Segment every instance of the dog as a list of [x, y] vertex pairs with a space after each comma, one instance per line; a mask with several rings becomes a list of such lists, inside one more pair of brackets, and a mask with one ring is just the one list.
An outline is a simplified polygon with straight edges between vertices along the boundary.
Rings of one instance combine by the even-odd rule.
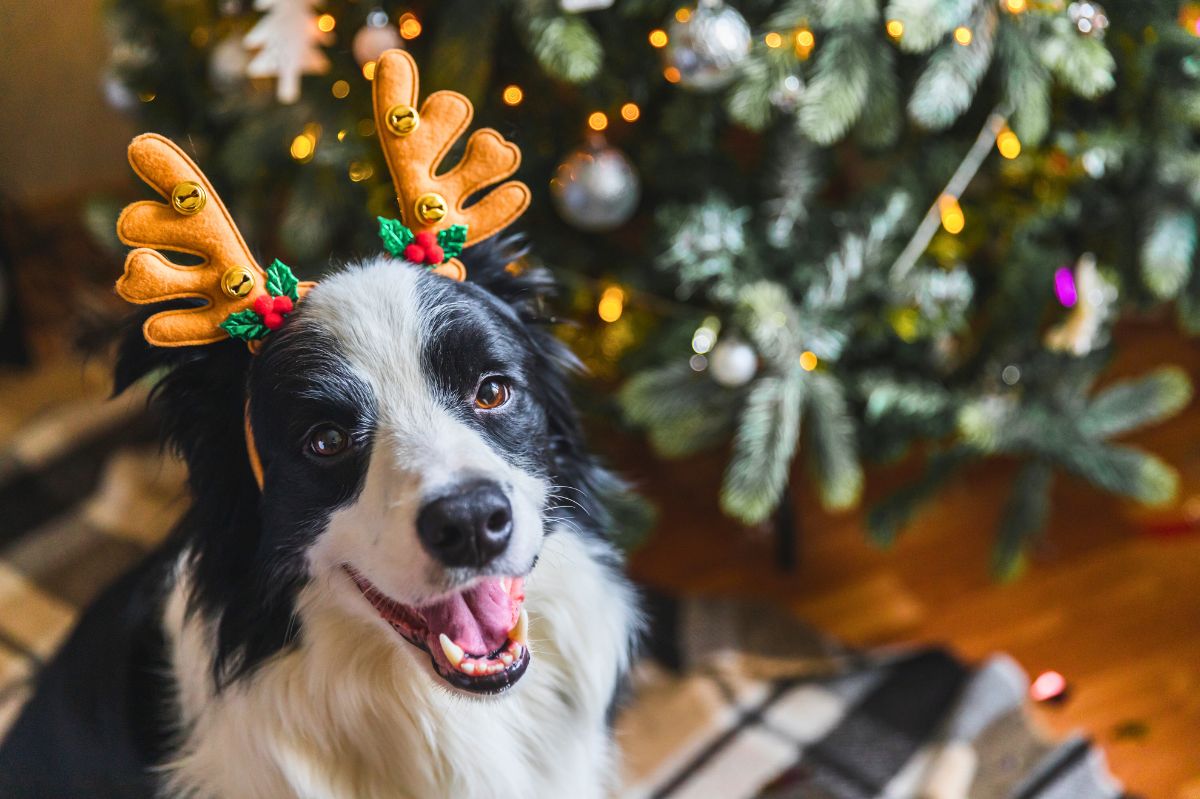
[[[167, 305], [141, 313], [120, 347], [114, 390], [158, 375], [151, 400], [170, 444], [187, 462], [192, 503], [165, 545], [95, 601], [41, 675], [37, 688], [0, 750], [0, 797], [183, 797], [237, 799], [416, 797], [599, 797], [612, 790], [616, 772], [609, 720], [639, 624], [638, 601], [606, 536], [612, 522], [605, 503], [624, 486], [588, 452], [567, 389], [576, 361], [545, 327], [539, 308], [551, 285], [544, 271], [512, 269], [516, 245], [512, 238], [485, 242], [462, 255], [472, 279], [457, 283], [386, 255], [353, 263], [324, 278], [253, 356], [241, 341], [169, 349], [147, 345], [139, 323]], [[247, 424], [264, 473], [261, 491], [247, 457]]]

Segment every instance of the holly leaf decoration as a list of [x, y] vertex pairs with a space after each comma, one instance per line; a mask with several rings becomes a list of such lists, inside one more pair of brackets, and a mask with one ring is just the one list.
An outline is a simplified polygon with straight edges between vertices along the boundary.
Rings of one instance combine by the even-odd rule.
[[446, 260], [457, 257], [461, 254], [468, 234], [468, 226], [463, 224], [455, 224], [438, 232], [438, 245], [442, 248]]
[[413, 241], [415, 234], [399, 220], [377, 217], [380, 224], [379, 235], [386, 250], [395, 257], [402, 257], [404, 249]]
[[275, 259], [267, 268], [267, 281], [266, 285], [269, 293], [273, 296], [288, 296], [294, 303], [299, 300], [297, 287], [299, 282], [289, 267], [282, 263], [279, 259]]
[[254, 341], [262, 338], [270, 331], [262, 322], [261, 317], [253, 310], [247, 309], [242, 311], [230, 314], [220, 325], [231, 337], [245, 341]]

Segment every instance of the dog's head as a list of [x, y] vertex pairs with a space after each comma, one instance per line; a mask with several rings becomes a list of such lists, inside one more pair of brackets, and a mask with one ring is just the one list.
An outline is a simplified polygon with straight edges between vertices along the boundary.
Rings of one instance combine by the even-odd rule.
[[[605, 518], [599, 497], [612, 479], [585, 453], [564, 380], [573, 358], [540, 324], [536, 313], [549, 282], [541, 272], [510, 272], [511, 242], [481, 244], [465, 258], [473, 280], [457, 283], [388, 257], [353, 265], [323, 279], [253, 357], [240, 342], [169, 349], [149, 347], [131, 331], [118, 367], [118, 388], [152, 370], [167, 369], [154, 397], [171, 439], [188, 461], [195, 501], [179, 532], [193, 559], [194, 607], [212, 618], [218, 634], [217, 680], [224, 682], [247, 672], [304, 633], [297, 596], [315, 582], [329, 589], [305, 594], [372, 625], [401, 648], [418, 647], [441, 682], [475, 693], [497, 693], [520, 679], [531, 657], [524, 631], [523, 580], [534, 567], [545, 535], [559, 522], [594, 530]], [[244, 419], [263, 467], [261, 491], [248, 465]]]

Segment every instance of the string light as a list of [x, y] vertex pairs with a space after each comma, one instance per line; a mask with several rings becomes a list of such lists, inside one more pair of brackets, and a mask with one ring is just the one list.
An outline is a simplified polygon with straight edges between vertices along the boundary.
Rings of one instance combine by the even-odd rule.
[[370, 179], [374, 174], [374, 169], [370, 162], [366, 162], [355, 161], [350, 163], [348, 173], [350, 180], [355, 183], [364, 181]]
[[337, 132], [336, 137], [338, 142], [343, 142], [348, 134], [348, 131], [345, 129], [341, 129]]
[[1021, 144], [1017, 135], [1010, 128], [1006, 127], [997, 135], [996, 143], [997, 149], [1004, 158], [1009, 159], [1014, 159], [1018, 157], [1021, 151]]
[[802, 27], [795, 33], [794, 40], [794, 51], [797, 57], [805, 61], [810, 55], [815, 46], [815, 36], [812, 30], [806, 27]]
[[587, 121], [588, 127], [596, 131], [604, 131], [608, 126], [608, 119], [606, 114], [600, 111], [597, 111], [590, 114]]
[[969, 46], [973, 40], [973, 33], [970, 28], [963, 26], [959, 26], [954, 31], [953, 36], [956, 43], [962, 46]]
[[938, 200], [938, 204], [942, 226], [948, 233], [956, 235], [965, 228], [965, 216], [956, 197], [944, 193]]
[[1065, 697], [1067, 686], [1066, 680], [1062, 674], [1056, 671], [1050, 670], [1041, 673], [1031, 684], [1029, 690], [1030, 697], [1036, 702], [1044, 702], [1061, 699]]
[[904, 31], [904, 26], [903, 22], [897, 19], [892, 19], [886, 23], [885, 28], [888, 35], [893, 39], [898, 41], [902, 38]]
[[599, 301], [597, 311], [600, 318], [604, 321], [610, 323], [616, 322], [623, 314], [625, 299], [625, 292], [619, 286], [610, 286], [604, 290]]
[[768, 47], [773, 49], [781, 47], [783, 44], [783, 37], [777, 32], [772, 31], [766, 34], [764, 38], [765, 43]]
[[369, 81], [373, 81], [376, 68], [376, 60], [369, 60], [362, 65], [362, 73], [365, 79]]
[[811, 372], [817, 368], [819, 361], [818, 357], [811, 351], [804, 351], [799, 358], [799, 365], [804, 371]]
[[512, 106], [518, 106], [523, 100], [524, 94], [522, 89], [514, 83], [505, 87], [502, 93], [503, 102], [507, 105]]
[[1004, 0], [1004, 7], [1009, 13], [1016, 14], [1020, 14], [1027, 10], [1027, 0]]
[[678, 83], [681, 79], [681, 72], [675, 67], [671, 66], [664, 69], [663, 74], [664, 78], [670, 83]]
[[331, 86], [331, 92], [334, 97], [338, 99], [343, 99], [348, 96], [350, 90], [350, 86], [348, 82], [344, 80], [338, 80]]
[[315, 152], [316, 142], [316, 137], [307, 132], [298, 135], [294, 138], [289, 149], [291, 157], [295, 160], [302, 163], [306, 163], [311, 160]]
[[666, 46], [669, 40], [668, 35], [664, 30], [658, 29], [654, 29], [649, 34], [648, 39], [651, 46], [658, 48], [662, 48]]
[[152, 91], [145, 91], [137, 93], [139, 100], [143, 103], [149, 103], [155, 100], [156, 96], [156, 92]]
[[685, 7], [680, 7], [674, 14], [676, 20], [681, 23], [685, 23], [690, 19], [691, 11]]
[[721, 327], [720, 318], [713, 316], [707, 316], [695, 331], [692, 338], [692, 348], [697, 356], [703, 356], [710, 352], [715, 344]]
[[329, 32], [333, 31], [336, 25], [336, 19], [330, 14], [326, 13], [319, 16], [317, 22], [318, 29], [323, 32]]
[[[1186, 31], [1193, 36], [1200, 36], [1200, 4], [1194, 3], [1186, 3], [1181, 8], [1178, 15], [1178, 21], [1180, 26]], [[1147, 28], [1147, 36], [1148, 40], [1153, 34], [1153, 28]]]
[[628, 102], [621, 106], [620, 115], [626, 122], [633, 122], [640, 118], [640, 109], [636, 103]]
[[422, 26], [418, 19], [411, 13], [405, 13], [400, 18], [398, 22], [399, 31], [402, 38], [409, 40], [417, 38], [422, 33]]

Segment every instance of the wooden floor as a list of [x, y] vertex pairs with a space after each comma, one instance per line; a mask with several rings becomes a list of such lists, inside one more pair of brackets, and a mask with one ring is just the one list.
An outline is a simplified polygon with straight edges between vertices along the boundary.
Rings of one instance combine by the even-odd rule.
[[[797, 476], [800, 564], [792, 574], [778, 569], [767, 534], [738, 528], [720, 517], [714, 498], [721, 458], [679, 464], [654, 462], [642, 455], [616, 457], [662, 511], [658, 532], [632, 559], [633, 574], [644, 583], [679, 591], [764, 598], [788, 607], [822, 629], [856, 645], [944, 642], [970, 660], [1003, 650], [1033, 673], [1055, 668], [1068, 678], [1071, 693], [1063, 705], [1038, 709], [1046, 727], [1059, 733], [1083, 728], [1106, 748], [1114, 770], [1132, 792], [1153, 799], [1200, 799], [1200, 407], [1194, 404], [1179, 418], [1129, 439], [1166, 457], [1183, 473], [1180, 503], [1153, 515], [1065, 478], [1058, 481], [1049, 533], [1022, 580], [1001, 586], [988, 575], [988, 554], [995, 522], [1010, 485], [1012, 469], [999, 463], [969, 471], [920, 516], [891, 551], [879, 551], [866, 540], [861, 512], [832, 517], [822, 511]], [[1178, 363], [1200, 379], [1200, 352], [1156, 325], [1122, 329], [1124, 355], [1113, 367], [1113, 375], [1139, 373], [1148, 359]], [[869, 494], [877, 495], [911, 467], [869, 475]], [[1165, 524], [1187, 519], [1189, 509], [1198, 525], [1164, 535]]]

